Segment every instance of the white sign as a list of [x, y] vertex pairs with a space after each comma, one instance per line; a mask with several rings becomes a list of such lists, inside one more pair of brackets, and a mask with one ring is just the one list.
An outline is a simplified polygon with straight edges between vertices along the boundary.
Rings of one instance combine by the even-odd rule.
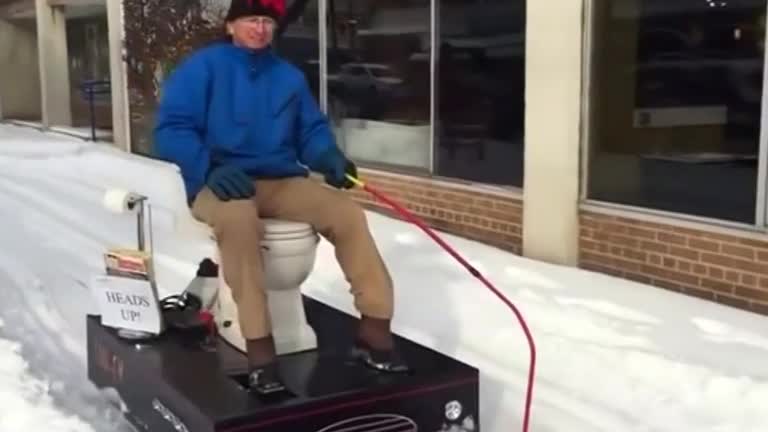
[[160, 334], [162, 330], [162, 324], [160, 307], [150, 281], [130, 278], [106, 275], [98, 275], [92, 279], [92, 292], [97, 300], [101, 315], [101, 323], [106, 326], [117, 328]]

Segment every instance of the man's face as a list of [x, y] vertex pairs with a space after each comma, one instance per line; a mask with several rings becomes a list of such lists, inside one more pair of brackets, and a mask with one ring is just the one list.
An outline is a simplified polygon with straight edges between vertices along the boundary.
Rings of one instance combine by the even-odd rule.
[[233, 41], [236, 45], [252, 49], [261, 49], [271, 44], [273, 39], [273, 33], [276, 23], [271, 17], [263, 16], [246, 16], [235, 20], [227, 24], [229, 33], [233, 36]]

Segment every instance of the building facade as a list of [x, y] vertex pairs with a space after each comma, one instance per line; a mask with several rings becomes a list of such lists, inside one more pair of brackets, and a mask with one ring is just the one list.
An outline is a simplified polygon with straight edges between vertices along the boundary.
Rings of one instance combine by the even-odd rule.
[[[536, 259], [605, 273], [768, 315], [768, 148], [764, 122], [766, 0], [561, 0], [555, 3], [515, 0], [289, 0], [290, 16], [280, 31], [275, 48], [304, 71], [320, 105], [333, 124], [340, 146], [362, 167], [360, 175], [441, 229]], [[116, 145], [139, 154], [151, 154], [152, 116], [163, 78], [186, 53], [220, 35], [227, 0], [200, 0], [169, 8], [165, 2], [124, 0], [105, 6], [112, 82], [111, 110]], [[352, 194], [369, 207], [388, 211], [360, 190]], [[0, 106], [7, 105], [14, 95], [0, 79]], [[56, 90], [52, 83], [40, 85], [42, 94]], [[37, 17], [38, 27], [52, 19]]]

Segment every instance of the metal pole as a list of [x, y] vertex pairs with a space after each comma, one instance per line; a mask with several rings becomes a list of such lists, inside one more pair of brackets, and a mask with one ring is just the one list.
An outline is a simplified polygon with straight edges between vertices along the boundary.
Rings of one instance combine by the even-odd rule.
[[96, 140], [95, 123], [96, 122], [95, 115], [95, 104], [94, 100], [95, 94], [95, 83], [90, 83], [90, 87], [88, 92], [89, 96], [90, 115], [91, 125], [92, 139], [95, 143]]
[[327, 0], [319, 0], [318, 5], [318, 34], [319, 38], [318, 42], [319, 78], [319, 92], [320, 100], [319, 102], [321, 110], [325, 115], [330, 115], [328, 111], [327, 69], [327, 18]]
[[146, 252], [145, 235], [144, 229], [145, 209], [145, 200], [142, 198], [139, 203], [139, 208], [137, 214], [137, 237], [138, 247], [141, 252]]
[[[757, 191], [755, 211], [755, 223], [759, 229], [764, 229], [768, 228], [768, 84], [768, 55], [763, 48], [763, 64], [761, 113], [759, 139], [757, 183]], [[767, 24], [764, 34], [764, 47], [768, 42], [768, 26]]]

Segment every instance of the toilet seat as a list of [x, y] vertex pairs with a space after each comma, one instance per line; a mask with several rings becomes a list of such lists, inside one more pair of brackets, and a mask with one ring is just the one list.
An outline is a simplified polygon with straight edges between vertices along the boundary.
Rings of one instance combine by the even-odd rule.
[[264, 219], [265, 228], [264, 237], [264, 241], [281, 240], [288, 240], [301, 239], [314, 236], [315, 232], [311, 224], [301, 222], [273, 219]]
[[[301, 286], [313, 269], [319, 237], [312, 226], [308, 223], [264, 218], [264, 237], [261, 243], [265, 283], [272, 334], [275, 342], [276, 354], [281, 355], [317, 348], [317, 338], [314, 331], [308, 323], [303, 305]], [[221, 337], [242, 352], [246, 352], [246, 344], [239, 325], [224, 325], [225, 322], [239, 323], [239, 312], [231, 292], [223, 278], [224, 264], [217, 255], [217, 261], [220, 267], [218, 284], [219, 288], [216, 302], [214, 306], [214, 313]]]

